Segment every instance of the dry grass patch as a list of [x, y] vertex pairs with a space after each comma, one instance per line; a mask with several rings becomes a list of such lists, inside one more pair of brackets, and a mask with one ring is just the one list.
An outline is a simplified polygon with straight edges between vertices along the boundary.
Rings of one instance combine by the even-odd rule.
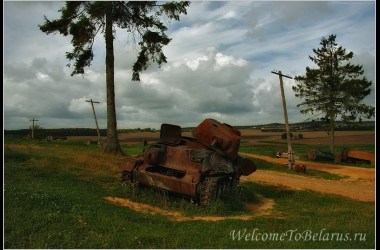
[[152, 214], [153, 215], [161, 215], [166, 217], [170, 220], [179, 222], [188, 221], [209, 221], [216, 222], [214, 221], [233, 220], [244, 220], [242, 221], [250, 220], [258, 216], [268, 216], [272, 214], [272, 210], [276, 202], [272, 199], [261, 197], [259, 201], [254, 203], [250, 203], [246, 204], [247, 209], [249, 210], [249, 214], [229, 216], [185, 216], [182, 212], [165, 210], [154, 206], [142, 203], [135, 202], [125, 198], [114, 197], [106, 196], [105, 199], [113, 204], [120, 206], [127, 207], [135, 212]]

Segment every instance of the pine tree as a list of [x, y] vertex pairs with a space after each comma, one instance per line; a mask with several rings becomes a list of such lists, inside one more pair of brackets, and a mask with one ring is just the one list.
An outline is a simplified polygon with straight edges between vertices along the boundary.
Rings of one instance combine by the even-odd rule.
[[114, 78], [114, 52], [113, 43], [115, 30], [114, 27], [116, 26], [133, 34], [133, 38], [138, 40], [138, 46], [140, 50], [136, 61], [133, 66], [132, 80], [139, 81], [141, 72], [147, 69], [151, 62], [155, 62], [159, 65], [166, 62], [166, 57], [161, 49], [172, 40], [164, 32], [168, 29], [161, 19], [165, 18], [167, 20], [173, 19], [179, 21], [180, 14], [187, 14], [186, 9], [190, 3], [186, 1], [178, 2], [164, 2], [159, 4], [154, 1], [69, 1], [58, 11], [62, 13], [60, 18], [52, 21], [45, 16], [43, 25], [39, 25], [40, 30], [48, 34], [58, 32], [65, 36], [72, 35], [72, 40], [73, 50], [66, 53], [66, 58], [74, 62], [72, 75], [80, 74], [84, 74], [84, 68], [90, 66], [94, 56], [92, 47], [95, 39], [98, 33], [103, 33], [105, 38], [106, 50], [106, 80], [107, 102], [107, 143], [105, 147], [105, 152], [110, 153], [122, 153], [117, 134], [117, 123], [115, 105]]
[[363, 99], [370, 94], [372, 82], [362, 76], [364, 72], [362, 65], [354, 65], [349, 62], [353, 57], [353, 52], [348, 52], [335, 42], [336, 35], [330, 35], [327, 39], [323, 37], [320, 43], [321, 47], [317, 49], [313, 49], [315, 56], [309, 56], [309, 59], [317, 65], [317, 68], [313, 68], [306, 67], [306, 74], [303, 76], [296, 76], [295, 78], [297, 85], [292, 87], [295, 92], [295, 96], [304, 99], [298, 106], [302, 108], [301, 113], [307, 114], [320, 113], [324, 115], [324, 119], [330, 123], [330, 152], [334, 154], [334, 139], [335, 121], [339, 115], [343, 121], [353, 121], [358, 118], [361, 120], [363, 116], [368, 119], [375, 116], [375, 108], [362, 103]]

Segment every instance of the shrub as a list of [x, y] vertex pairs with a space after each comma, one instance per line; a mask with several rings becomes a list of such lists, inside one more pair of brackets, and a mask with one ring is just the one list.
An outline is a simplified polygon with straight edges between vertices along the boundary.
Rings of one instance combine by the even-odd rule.
[[[282, 139], [287, 139], [287, 133], [283, 133], [281, 136]], [[292, 133], [289, 134], [291, 139], [295, 138], [294, 137]]]

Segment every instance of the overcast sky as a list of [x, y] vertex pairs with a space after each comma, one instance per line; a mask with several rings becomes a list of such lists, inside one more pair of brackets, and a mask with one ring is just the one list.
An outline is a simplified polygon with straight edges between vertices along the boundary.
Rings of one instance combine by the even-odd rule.
[[[312, 50], [320, 47], [321, 38], [337, 34], [336, 43], [354, 53], [353, 63], [363, 65], [366, 77], [373, 82], [371, 95], [365, 99], [364, 103], [375, 106], [375, 37], [375, 1], [296, 1], [292, 2], [284, 1], [197, 1], [190, 4], [187, 16], [183, 15], [179, 22], [171, 22], [167, 32], [172, 41], [164, 50], [169, 62], [160, 68], [154, 65], [141, 74], [141, 82], [131, 82], [131, 68], [136, 58], [137, 50], [126, 31], [117, 30], [115, 42], [115, 85], [118, 128], [159, 128], [162, 123], [177, 124], [184, 127], [197, 125], [206, 118], [213, 118], [232, 125], [251, 125], [284, 121], [278, 75], [271, 74], [271, 70], [279, 70], [291, 76], [304, 75], [306, 66], [316, 67], [307, 57], [315, 55]], [[99, 36], [94, 45], [94, 60], [83, 76], [70, 76], [71, 71], [64, 53], [72, 50], [70, 37], [59, 35], [47, 35], [39, 30], [38, 25], [43, 23], [43, 16], [53, 19], [60, 17], [57, 10], [63, 6], [63, 2], [35, 2], [5, 1], [3, 5], [4, 28], [3, 67], [3, 111], [5, 129], [18, 129], [27, 128], [31, 125], [30, 118], [38, 119], [37, 124], [44, 128], [95, 127], [91, 106], [85, 99], [101, 102], [94, 105], [100, 128], [106, 128], [105, 53], [103, 36]], [[302, 101], [295, 97], [291, 88], [295, 81], [284, 77], [286, 101], [290, 123], [299, 122], [311, 117], [301, 114], [296, 105]]]

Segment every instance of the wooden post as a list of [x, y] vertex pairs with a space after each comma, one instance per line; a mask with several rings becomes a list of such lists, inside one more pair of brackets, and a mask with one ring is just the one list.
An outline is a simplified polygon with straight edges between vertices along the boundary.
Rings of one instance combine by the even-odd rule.
[[289, 125], [288, 121], [288, 117], [286, 103], [283, 85], [283, 81], [282, 78], [283, 76], [288, 78], [292, 79], [290, 76], [281, 74], [281, 71], [272, 71], [271, 73], [279, 75], [280, 85], [281, 93], [283, 108], [285, 123], [286, 132], [287, 136], [288, 152], [288, 156], [289, 168], [292, 169], [294, 168], [294, 157], [291, 142]]
[[39, 120], [37, 120], [33, 118], [31, 118], [33, 119], [29, 121], [32, 121], [32, 131], [31, 138], [34, 139], [34, 122], [37, 121]]
[[90, 100], [86, 100], [86, 102], [90, 102], [91, 103], [93, 112], [96, 125], [98, 137], [98, 143], [100, 143], [100, 133], [98, 124], [96, 115], [94, 107], [94, 105], [92, 104], [97, 103], [99, 104], [99, 102], [93, 101], [91, 98]]

